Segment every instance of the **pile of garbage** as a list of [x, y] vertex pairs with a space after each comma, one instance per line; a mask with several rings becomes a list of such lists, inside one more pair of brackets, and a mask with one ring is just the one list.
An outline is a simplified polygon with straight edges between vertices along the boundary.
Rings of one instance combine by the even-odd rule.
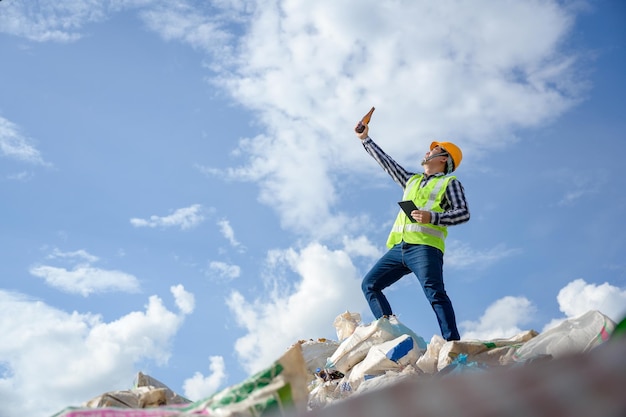
[[[620, 391], [626, 382], [626, 336], [622, 334], [617, 343], [606, 343], [616, 334], [623, 332], [624, 320], [618, 325], [599, 311], [590, 311], [540, 334], [531, 329], [506, 339], [446, 341], [435, 334], [428, 343], [393, 316], [362, 325], [359, 314], [345, 312], [334, 320], [338, 341], [323, 339], [298, 341], [270, 366], [236, 385], [227, 388], [205, 399], [193, 402], [175, 393], [158, 380], [139, 372], [134, 389], [105, 393], [84, 403], [81, 407], [68, 407], [53, 417], [119, 417], [266, 416], [348, 416], [405, 415], [442, 416], [461, 411], [465, 415], [502, 415], [502, 398], [475, 402], [472, 413], [464, 405], [483, 393], [473, 391], [478, 376], [483, 379], [479, 386], [496, 385], [484, 395], [494, 396], [493, 392], [500, 388], [505, 399], [513, 404], [516, 397], [529, 415], [550, 415], [545, 396], [553, 392], [555, 403], [564, 408], [562, 396], [577, 396], [586, 406], [576, 405], [564, 415], [578, 415], [575, 410], [587, 412], [587, 407], [593, 406], [594, 415], [626, 415], [626, 397]], [[516, 381], [529, 381], [542, 372], [548, 372], [547, 362], [553, 369], [538, 379], [538, 384], [552, 384], [542, 389], [543, 397], [537, 402], [539, 413], [529, 412], [536, 386], [526, 393]], [[603, 388], [600, 395], [594, 387], [597, 381], [569, 383], [564, 374], [572, 380], [589, 376], [603, 380], [604, 385], [618, 387], [616, 392]], [[612, 345], [601, 355], [591, 355], [605, 345]], [[617, 363], [606, 365], [607, 358], [614, 358]], [[427, 412], [430, 403], [434, 404], [432, 413]], [[616, 414], [603, 414], [607, 409]], [[442, 400], [434, 401], [438, 394]]]

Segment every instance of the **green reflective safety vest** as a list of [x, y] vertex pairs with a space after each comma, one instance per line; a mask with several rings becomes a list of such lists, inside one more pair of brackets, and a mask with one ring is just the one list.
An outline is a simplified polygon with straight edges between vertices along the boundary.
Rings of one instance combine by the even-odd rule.
[[[443, 252], [445, 249], [445, 239], [447, 235], [447, 227], [421, 223], [414, 223], [401, 209], [397, 216], [387, 241], [387, 247], [391, 247], [403, 241], [407, 243], [416, 244], [424, 244], [438, 248]], [[423, 174], [416, 174], [409, 179], [406, 185], [403, 200], [412, 200], [420, 210], [436, 212], [443, 212], [441, 204], [445, 191], [450, 180], [456, 178], [455, 176], [440, 176], [432, 178], [424, 187], [418, 188], [424, 176]]]

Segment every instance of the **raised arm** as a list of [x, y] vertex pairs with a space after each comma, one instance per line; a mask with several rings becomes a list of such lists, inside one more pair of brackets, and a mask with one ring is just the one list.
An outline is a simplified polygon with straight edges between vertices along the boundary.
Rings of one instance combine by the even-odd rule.
[[368, 126], [365, 124], [365, 131], [356, 134], [361, 140], [364, 148], [392, 178], [397, 183], [404, 189], [409, 178], [415, 174], [408, 171], [400, 165], [391, 157], [384, 152], [368, 135]]

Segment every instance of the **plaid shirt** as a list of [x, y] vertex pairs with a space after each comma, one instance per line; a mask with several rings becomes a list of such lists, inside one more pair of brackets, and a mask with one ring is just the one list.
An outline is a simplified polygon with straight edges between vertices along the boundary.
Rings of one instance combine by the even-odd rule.
[[[463, 185], [456, 179], [452, 179], [449, 183], [446, 189], [441, 206], [445, 212], [439, 213], [435, 212], [431, 212], [431, 224], [442, 226], [448, 226], [457, 225], [469, 221], [470, 215], [466, 200]], [[381, 166], [393, 179], [397, 183], [404, 189], [408, 181], [415, 173], [409, 172], [388, 155], [368, 136], [368, 137], [361, 141], [365, 149]], [[446, 175], [443, 173], [437, 173], [430, 176], [425, 175], [419, 186], [422, 187], [428, 183], [433, 177]]]

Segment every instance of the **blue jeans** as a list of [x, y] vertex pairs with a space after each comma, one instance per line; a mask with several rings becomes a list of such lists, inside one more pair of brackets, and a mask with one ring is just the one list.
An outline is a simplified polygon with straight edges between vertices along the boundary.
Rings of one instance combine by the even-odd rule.
[[390, 304], [382, 291], [408, 274], [412, 272], [417, 276], [422, 288], [436, 315], [441, 332], [442, 337], [447, 340], [460, 340], [456, 324], [455, 314], [450, 300], [444, 288], [443, 275], [443, 253], [437, 248], [426, 245], [412, 244], [402, 242], [392, 247], [372, 268], [364, 278], [362, 282], [362, 290], [373, 314], [377, 319], [385, 315], [393, 315]]

